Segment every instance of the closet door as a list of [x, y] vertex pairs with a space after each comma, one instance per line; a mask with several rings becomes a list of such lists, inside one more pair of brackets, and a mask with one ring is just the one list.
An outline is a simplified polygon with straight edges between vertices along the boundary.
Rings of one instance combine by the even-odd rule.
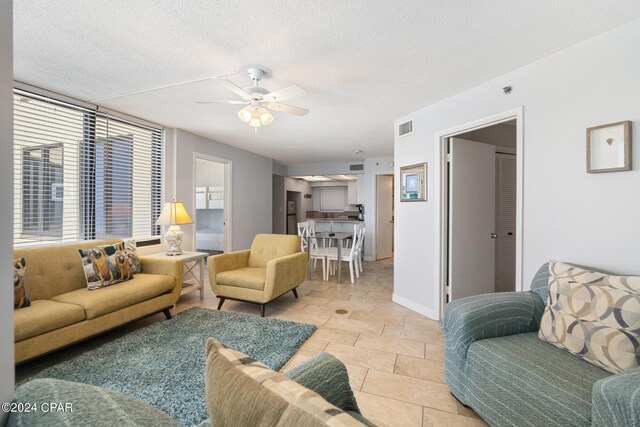
[[474, 295], [495, 292], [495, 243], [496, 239], [495, 226], [495, 163], [496, 159], [495, 146], [459, 138], [451, 138], [449, 144], [449, 256], [448, 260], [450, 301]]
[[516, 251], [516, 200], [517, 194], [516, 179], [516, 156], [512, 154], [496, 153], [496, 232], [499, 236], [496, 240], [495, 252], [496, 292], [515, 291], [516, 261], [515, 257]]

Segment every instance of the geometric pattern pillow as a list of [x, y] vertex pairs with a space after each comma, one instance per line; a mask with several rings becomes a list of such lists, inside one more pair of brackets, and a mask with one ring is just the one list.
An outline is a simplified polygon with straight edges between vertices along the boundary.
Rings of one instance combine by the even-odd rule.
[[581, 268], [552, 260], [549, 264], [549, 296], [542, 318], [538, 337], [612, 373], [627, 371], [640, 365], [640, 276], [614, 276]]
[[114, 247], [118, 250], [122, 251], [125, 255], [129, 263], [130, 269], [133, 274], [142, 273], [142, 266], [137, 251], [136, 243], [134, 239], [131, 239], [124, 242], [119, 242], [113, 245], [98, 246], [99, 249], [104, 248], [110, 247]]
[[133, 278], [128, 258], [124, 252], [119, 250], [114, 244], [100, 248], [90, 249], [78, 249], [82, 259], [84, 272], [87, 283], [88, 290], [97, 289], [128, 280]]
[[14, 309], [22, 308], [23, 307], [27, 307], [31, 305], [24, 284], [25, 271], [26, 267], [26, 262], [24, 258], [20, 258], [13, 261], [13, 274], [14, 296]]

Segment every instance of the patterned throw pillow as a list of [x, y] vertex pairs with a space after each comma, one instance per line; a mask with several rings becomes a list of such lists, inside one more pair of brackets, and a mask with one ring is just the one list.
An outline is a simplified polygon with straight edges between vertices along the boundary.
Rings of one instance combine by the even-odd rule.
[[130, 269], [133, 274], [142, 273], [142, 266], [137, 251], [136, 243], [134, 239], [131, 239], [124, 242], [119, 242], [113, 245], [98, 246], [99, 249], [106, 248], [115, 248], [115, 249], [123, 252], [126, 256], [129, 263]]
[[13, 273], [14, 295], [14, 309], [31, 306], [31, 304], [26, 291], [24, 278], [25, 274], [26, 262], [24, 258], [20, 258], [13, 261]]
[[549, 264], [549, 294], [546, 308], [542, 316], [539, 337], [582, 358], [591, 363], [613, 373], [621, 372], [637, 367], [640, 359], [640, 276], [613, 276], [585, 269], [553, 260]]
[[100, 248], [88, 249], [80, 249], [79, 252], [82, 259], [85, 276], [89, 290], [97, 289], [134, 278], [131, 270], [127, 255], [122, 251], [118, 250], [115, 245], [111, 245]]

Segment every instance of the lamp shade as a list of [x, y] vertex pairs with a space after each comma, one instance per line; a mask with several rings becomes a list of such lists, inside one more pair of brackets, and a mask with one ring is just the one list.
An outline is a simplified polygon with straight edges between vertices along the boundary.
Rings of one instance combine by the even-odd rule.
[[193, 221], [182, 203], [173, 201], [165, 203], [160, 215], [156, 221], [154, 225], [176, 225], [189, 224], [193, 223]]

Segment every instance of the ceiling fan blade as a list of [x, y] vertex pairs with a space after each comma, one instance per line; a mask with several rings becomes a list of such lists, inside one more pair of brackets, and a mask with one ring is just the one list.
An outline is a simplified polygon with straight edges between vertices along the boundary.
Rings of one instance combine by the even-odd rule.
[[269, 102], [265, 102], [264, 105], [269, 109], [280, 112], [288, 113], [300, 116], [306, 115], [310, 111], [304, 108], [277, 103]]
[[222, 84], [228, 89], [242, 97], [244, 99], [250, 99], [251, 95], [235, 84], [230, 81], [226, 79], [221, 79]]
[[198, 100], [193, 102], [196, 102], [194, 103], [203, 104], [224, 103], [229, 104], [233, 104], [244, 105], [249, 104], [249, 101], [226, 100]]
[[264, 101], [274, 102], [278, 102], [306, 95], [306, 91], [302, 88], [298, 86], [294, 85], [283, 89], [272, 92], [264, 96]]

